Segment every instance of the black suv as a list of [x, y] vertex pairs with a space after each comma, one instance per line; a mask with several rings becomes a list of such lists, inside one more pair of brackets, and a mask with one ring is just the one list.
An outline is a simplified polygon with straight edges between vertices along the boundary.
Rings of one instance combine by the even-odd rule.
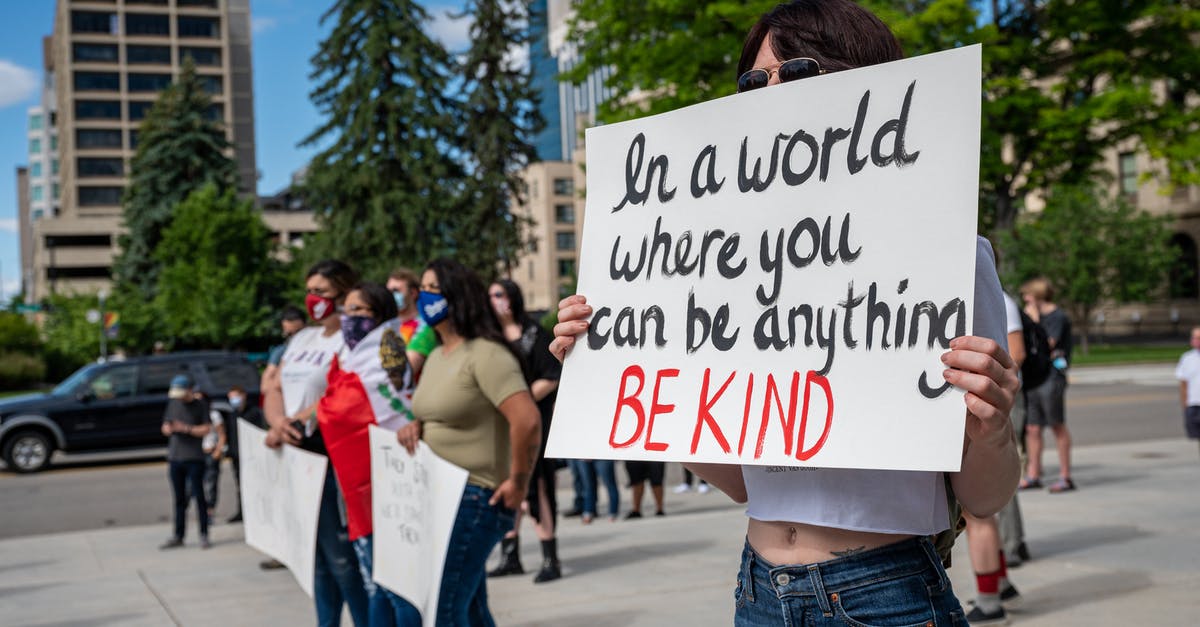
[[230, 387], [237, 385], [247, 390], [248, 403], [258, 403], [259, 376], [257, 370], [244, 356], [225, 352], [206, 351], [174, 353], [91, 364], [77, 371], [47, 394], [27, 395], [0, 400], [0, 450], [9, 470], [32, 473], [46, 467], [54, 450], [77, 452], [155, 446], [165, 443], [160, 428], [171, 378], [182, 373], [189, 374], [214, 407], [228, 414], [229, 408], [225, 397]]

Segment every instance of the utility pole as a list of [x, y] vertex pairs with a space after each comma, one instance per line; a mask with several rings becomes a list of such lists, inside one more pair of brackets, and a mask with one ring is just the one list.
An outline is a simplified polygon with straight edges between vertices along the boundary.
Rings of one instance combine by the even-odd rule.
[[98, 297], [100, 313], [100, 341], [101, 361], [107, 361], [107, 331], [105, 327], [106, 316], [105, 313], [105, 302], [107, 295], [106, 291], [102, 289], [97, 293]]

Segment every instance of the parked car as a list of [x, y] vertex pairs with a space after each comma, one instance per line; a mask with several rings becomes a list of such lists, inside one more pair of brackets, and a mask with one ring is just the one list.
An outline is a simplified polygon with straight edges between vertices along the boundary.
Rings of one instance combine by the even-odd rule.
[[179, 373], [188, 373], [217, 410], [230, 411], [225, 398], [230, 386], [237, 385], [247, 390], [248, 402], [258, 402], [259, 372], [243, 355], [216, 351], [198, 351], [140, 357], [87, 365], [74, 373], [47, 394], [24, 395], [0, 400], [0, 451], [9, 470], [25, 473], [45, 469], [55, 449], [72, 452], [109, 450], [163, 445], [165, 441], [159, 429], [168, 399], [167, 393], [171, 379]]

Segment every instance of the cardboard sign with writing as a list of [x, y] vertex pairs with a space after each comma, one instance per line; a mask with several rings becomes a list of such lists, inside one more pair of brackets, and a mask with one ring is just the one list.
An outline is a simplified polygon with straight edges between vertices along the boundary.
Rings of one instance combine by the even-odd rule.
[[965, 416], [962, 392], [945, 384], [940, 356], [954, 337], [971, 333], [978, 187], [981, 49], [974, 46], [891, 63], [794, 81], [663, 114], [587, 130], [587, 198], [578, 289], [594, 308], [589, 332], [580, 338], [565, 363], [547, 455], [564, 458], [635, 459], [874, 469], [958, 470]]
[[395, 433], [372, 425], [370, 431], [371, 444], [374, 571], [374, 580], [409, 601], [421, 612], [423, 624], [427, 627], [435, 626], [441, 579], [452, 530], [468, 477], [468, 471], [439, 458], [423, 441], [412, 456], [397, 442]]
[[239, 418], [237, 424], [241, 481], [240, 485], [245, 539], [248, 544], [285, 564], [295, 577], [301, 588], [311, 597], [313, 592], [316, 531], [328, 460], [322, 456], [287, 445], [272, 450], [265, 445], [266, 432]]

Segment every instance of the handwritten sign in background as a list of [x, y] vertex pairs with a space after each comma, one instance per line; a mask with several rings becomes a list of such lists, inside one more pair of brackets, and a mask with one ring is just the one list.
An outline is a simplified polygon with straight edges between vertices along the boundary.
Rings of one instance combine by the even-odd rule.
[[426, 627], [435, 626], [441, 578], [452, 530], [469, 472], [438, 457], [421, 441], [415, 455], [410, 455], [396, 440], [396, 433], [371, 425], [372, 500], [373, 518], [374, 580], [406, 599], [419, 609]]
[[961, 392], [944, 386], [940, 356], [950, 338], [971, 331], [979, 156], [981, 48], [975, 46], [857, 70], [830, 73], [587, 132], [587, 200], [578, 289], [594, 308], [591, 333], [582, 337], [566, 360], [547, 455], [565, 458], [643, 459], [881, 469], [958, 470], [965, 413]]
[[241, 472], [240, 488], [245, 539], [248, 544], [285, 564], [295, 577], [301, 588], [309, 595], [313, 594], [316, 530], [328, 458], [287, 445], [275, 450], [265, 446], [266, 432], [239, 418], [237, 426]]

